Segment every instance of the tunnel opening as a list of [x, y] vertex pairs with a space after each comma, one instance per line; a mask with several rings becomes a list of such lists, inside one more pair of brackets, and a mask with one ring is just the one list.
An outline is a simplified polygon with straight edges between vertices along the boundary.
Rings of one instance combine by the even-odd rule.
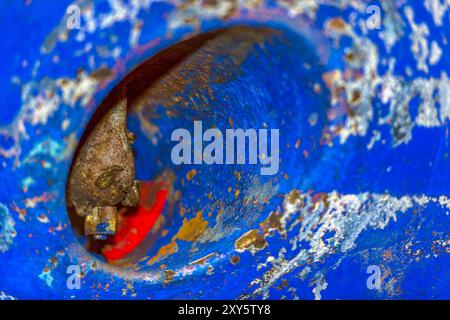
[[[320, 157], [319, 143], [326, 120], [326, 90], [321, 78], [323, 68], [312, 46], [300, 35], [287, 30], [264, 27], [236, 26], [199, 35], [180, 42], [160, 52], [132, 70], [110, 93], [95, 112], [80, 141], [75, 157], [99, 122], [126, 93], [128, 107], [127, 126], [136, 138], [132, 146], [135, 161], [136, 177], [139, 182], [140, 198], [139, 205], [133, 208], [118, 207], [118, 234], [101, 242], [83, 234], [83, 220], [69, 205], [68, 210], [71, 223], [77, 238], [88, 251], [101, 260], [117, 266], [139, 270], [178, 268], [202, 265], [205, 258], [226, 256], [235, 247], [237, 238], [243, 231], [255, 226], [281, 203], [279, 193], [301, 183], [302, 174], [312, 169]], [[273, 175], [261, 175], [260, 165], [237, 164], [223, 165], [193, 164], [175, 165], [170, 156], [175, 143], [171, 139], [172, 132], [180, 127], [193, 132], [194, 121], [202, 121], [204, 128], [233, 129], [276, 129], [280, 131], [279, 155], [281, 168]], [[308, 155], [300, 150], [318, 150]]]

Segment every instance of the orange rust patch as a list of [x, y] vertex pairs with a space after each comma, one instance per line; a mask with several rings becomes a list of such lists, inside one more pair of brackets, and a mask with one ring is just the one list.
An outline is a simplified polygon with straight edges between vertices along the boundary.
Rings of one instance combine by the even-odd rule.
[[271, 212], [268, 218], [261, 223], [260, 225], [262, 229], [264, 232], [265, 233], [272, 230], [277, 230], [281, 233], [282, 232], [282, 228], [279, 215], [275, 212]]
[[334, 19], [330, 19], [326, 24], [326, 28], [337, 32], [345, 32], [348, 26], [345, 21], [341, 18], [332, 18]]
[[190, 181], [197, 175], [197, 170], [193, 169], [189, 171], [186, 175], [187, 180]]
[[208, 224], [208, 222], [203, 219], [202, 215], [203, 211], [198, 211], [196, 216], [188, 221], [186, 217], [183, 221], [183, 224], [176, 235], [174, 236], [172, 240], [180, 239], [181, 240], [193, 242], [197, 241], [206, 229]]
[[387, 261], [388, 261], [392, 260], [393, 256], [393, 254], [391, 250], [387, 249], [383, 254], [383, 259]]
[[294, 205], [297, 201], [301, 199], [301, 195], [299, 190], [295, 189], [288, 193], [285, 198], [289, 204]]

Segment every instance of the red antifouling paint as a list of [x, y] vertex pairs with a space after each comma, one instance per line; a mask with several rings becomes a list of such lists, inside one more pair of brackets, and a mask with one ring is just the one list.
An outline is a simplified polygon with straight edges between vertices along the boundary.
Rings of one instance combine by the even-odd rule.
[[119, 222], [118, 229], [116, 235], [112, 236], [108, 245], [106, 245], [102, 252], [107, 261], [115, 261], [123, 258], [129, 254], [143, 241], [154, 225], [159, 215], [162, 213], [168, 193], [168, 191], [162, 188], [163, 183], [147, 182], [140, 182], [139, 188], [140, 190], [140, 200], [139, 205], [135, 208], [131, 208], [123, 214]]

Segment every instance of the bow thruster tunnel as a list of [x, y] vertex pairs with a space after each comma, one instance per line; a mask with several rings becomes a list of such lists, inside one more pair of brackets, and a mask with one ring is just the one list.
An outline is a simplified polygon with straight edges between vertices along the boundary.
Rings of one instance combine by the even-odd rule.
[[[450, 262], [448, 123], [450, 112], [447, 53], [448, 9], [415, 2], [321, 1], [108, 1], [3, 3], [0, 12], [11, 12], [11, 16], [0, 18], [0, 28], [8, 25], [23, 37], [5, 36], [3, 45], [0, 128], [1, 193], [0, 198], [0, 299], [18, 298], [79, 299], [224, 299], [449, 298]], [[259, 155], [252, 159], [252, 137], [249, 133], [243, 140], [244, 158], [226, 164], [228, 141], [224, 132], [255, 129]], [[223, 140], [211, 155], [220, 162], [210, 163], [204, 156], [211, 141], [205, 134], [211, 127], [223, 133]], [[183, 154], [186, 163], [174, 161], [174, 147], [185, 141], [191, 154]], [[189, 141], [174, 139], [174, 131], [190, 132]], [[262, 152], [261, 136], [268, 132], [266, 150]], [[372, 274], [380, 275], [374, 283]]]

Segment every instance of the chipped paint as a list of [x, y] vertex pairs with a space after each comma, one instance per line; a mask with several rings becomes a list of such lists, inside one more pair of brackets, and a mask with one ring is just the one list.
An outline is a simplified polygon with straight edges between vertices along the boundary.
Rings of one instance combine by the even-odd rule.
[[17, 235], [17, 231], [15, 229], [15, 223], [9, 212], [7, 207], [0, 203], [0, 253], [6, 252], [10, 248], [13, 243], [14, 239]]

